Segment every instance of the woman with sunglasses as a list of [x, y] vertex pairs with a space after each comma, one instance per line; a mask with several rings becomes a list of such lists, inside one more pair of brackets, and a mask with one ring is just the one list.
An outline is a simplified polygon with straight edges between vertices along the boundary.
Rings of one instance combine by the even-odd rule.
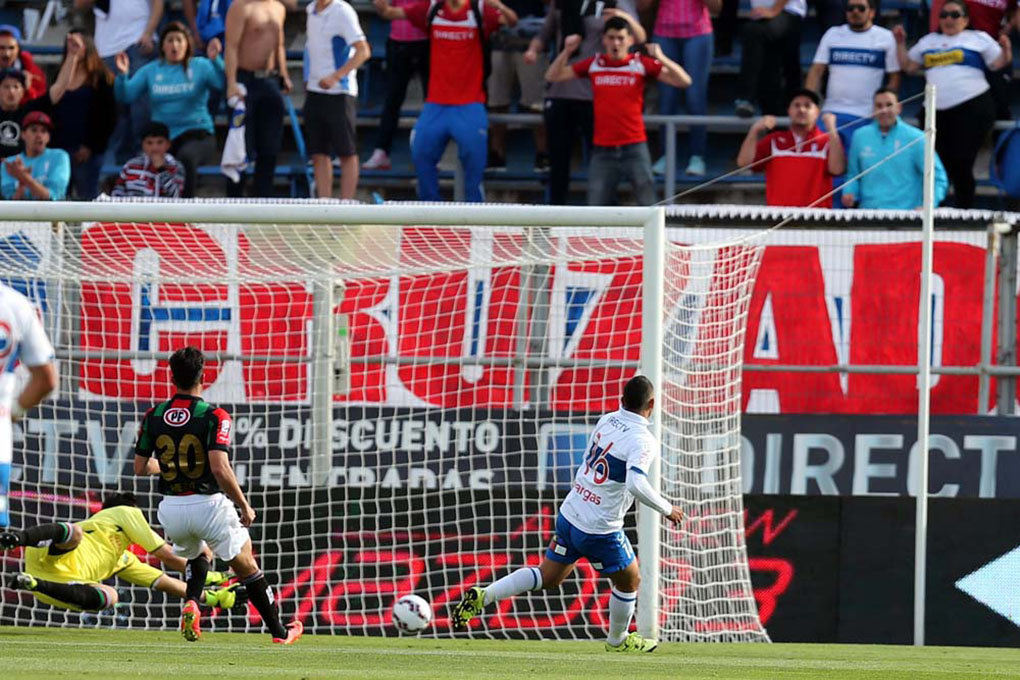
[[941, 134], [936, 134], [936, 149], [944, 164], [955, 191], [955, 207], [967, 209], [973, 206], [975, 190], [973, 167], [978, 152], [995, 122], [995, 107], [984, 72], [985, 68], [997, 70], [1013, 61], [1010, 40], [1004, 34], [997, 42], [983, 32], [968, 29], [969, 13], [964, 0], [946, 0], [939, 14], [940, 32], [925, 35], [908, 51], [906, 47], [906, 33], [901, 25], [894, 29], [901, 66], [906, 73], [913, 74], [924, 68], [926, 80], [936, 86], [936, 125]]
[[115, 81], [115, 93], [119, 101], [130, 103], [146, 93], [149, 97], [152, 119], [168, 126], [171, 136], [171, 154], [185, 167], [185, 186], [183, 196], [187, 198], [195, 196], [197, 169], [201, 165], [217, 163], [218, 157], [212, 118], [208, 110], [208, 101], [211, 91], [225, 89], [224, 64], [219, 40], [214, 38], [206, 46], [206, 57], [194, 56], [194, 45], [189, 31], [182, 23], [174, 21], [167, 24], [160, 33], [159, 45], [160, 59], [150, 62], [129, 77], [128, 56], [124, 53], [117, 54], [116, 63], [119, 74]]
[[[995, 41], [1002, 34], [1011, 34], [1018, 17], [1017, 0], [965, 0], [969, 16], [968, 28], [985, 32]], [[996, 105], [996, 116], [998, 120], [1008, 120], [1012, 118], [1011, 106], [1013, 98], [1012, 64], [998, 71], [986, 71], [985, 75], [991, 88], [990, 92]], [[943, 0], [931, 0], [929, 19], [929, 31], [938, 31]]]

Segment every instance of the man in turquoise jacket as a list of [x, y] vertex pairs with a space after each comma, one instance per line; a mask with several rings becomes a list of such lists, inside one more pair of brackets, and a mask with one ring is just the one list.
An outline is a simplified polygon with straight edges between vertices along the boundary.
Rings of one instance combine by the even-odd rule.
[[0, 169], [0, 193], [5, 200], [38, 200], [57, 201], [64, 200], [70, 178], [70, 157], [64, 150], [48, 148], [53, 124], [49, 116], [41, 111], [32, 111], [26, 115], [21, 124], [21, 132], [25, 147], [22, 153], [4, 160]]
[[[870, 124], [855, 131], [847, 155], [848, 164], [847, 177], [852, 178], [864, 171], [879, 166], [859, 179], [849, 181], [843, 185], [842, 201], [844, 206], [868, 209], [894, 209], [911, 210], [921, 208], [923, 201], [924, 144], [921, 140], [901, 153], [892, 155], [910, 143], [923, 138], [923, 131], [904, 122], [899, 118], [902, 108], [895, 91], [884, 87], [874, 94], [874, 119]], [[935, 155], [935, 187], [934, 206], [938, 205], [946, 196], [948, 185], [947, 176], [941, 160]]]

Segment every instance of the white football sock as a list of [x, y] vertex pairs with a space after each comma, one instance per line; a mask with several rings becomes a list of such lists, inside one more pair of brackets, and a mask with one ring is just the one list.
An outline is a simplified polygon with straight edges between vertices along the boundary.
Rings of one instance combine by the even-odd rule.
[[540, 590], [542, 585], [542, 576], [540, 570], [535, 567], [525, 567], [516, 570], [493, 583], [485, 589], [485, 598], [484, 602], [486, 606], [502, 600], [525, 592]]
[[624, 592], [619, 590], [614, 586], [611, 590], [611, 596], [609, 602], [609, 633], [606, 641], [613, 646], [619, 646], [626, 637], [635, 609], [637, 592]]

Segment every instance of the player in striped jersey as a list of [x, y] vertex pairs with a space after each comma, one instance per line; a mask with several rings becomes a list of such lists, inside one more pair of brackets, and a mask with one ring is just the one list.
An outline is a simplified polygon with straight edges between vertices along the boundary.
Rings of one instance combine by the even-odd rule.
[[586, 456], [576, 473], [573, 486], [560, 507], [553, 539], [539, 567], [520, 568], [485, 588], [471, 587], [453, 610], [451, 617], [454, 629], [465, 629], [472, 618], [480, 614], [486, 606], [528, 591], [557, 588], [570, 573], [578, 559], [586, 557], [594, 568], [611, 580], [612, 586], [609, 608], [610, 620], [605, 649], [611, 652], [652, 652], [658, 643], [627, 631], [634, 613], [639, 581], [639, 568], [631, 545], [623, 530], [624, 518], [635, 498], [663, 515], [675, 525], [683, 520], [683, 511], [669, 502], [649, 485], [647, 474], [660, 448], [649, 428], [649, 418], [654, 406], [653, 384], [644, 376], [635, 376], [625, 385], [619, 410], [601, 416], [589, 440]]
[[[164, 496], [158, 507], [158, 517], [167, 535], [175, 543], [175, 552], [187, 560], [186, 574], [187, 588], [181, 622], [181, 633], [191, 643], [200, 637], [199, 597], [210, 566], [207, 549], [228, 563], [246, 587], [251, 601], [270, 630], [274, 643], [291, 645], [301, 637], [304, 625], [298, 620], [285, 627], [280, 621], [274, 594], [252, 553], [252, 546], [248, 531], [257, 516], [239, 485], [230, 463], [231, 419], [226, 410], [215, 407], [202, 399], [204, 356], [196, 347], [183, 347], [170, 356], [169, 364], [176, 393], [172, 398], [151, 408], [143, 418], [135, 451], [134, 470], [137, 475], [159, 475], [158, 489]], [[235, 506], [240, 507], [240, 518]]]

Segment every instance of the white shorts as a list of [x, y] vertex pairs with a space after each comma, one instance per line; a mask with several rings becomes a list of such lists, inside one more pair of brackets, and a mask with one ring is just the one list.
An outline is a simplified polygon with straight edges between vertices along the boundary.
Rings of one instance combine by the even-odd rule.
[[176, 554], [187, 559], [193, 559], [202, 553], [204, 545], [208, 545], [219, 559], [229, 561], [238, 555], [249, 538], [248, 530], [241, 525], [238, 513], [231, 501], [221, 493], [210, 495], [167, 496], [159, 503], [157, 516], [166, 533], [166, 538], [173, 543]]

